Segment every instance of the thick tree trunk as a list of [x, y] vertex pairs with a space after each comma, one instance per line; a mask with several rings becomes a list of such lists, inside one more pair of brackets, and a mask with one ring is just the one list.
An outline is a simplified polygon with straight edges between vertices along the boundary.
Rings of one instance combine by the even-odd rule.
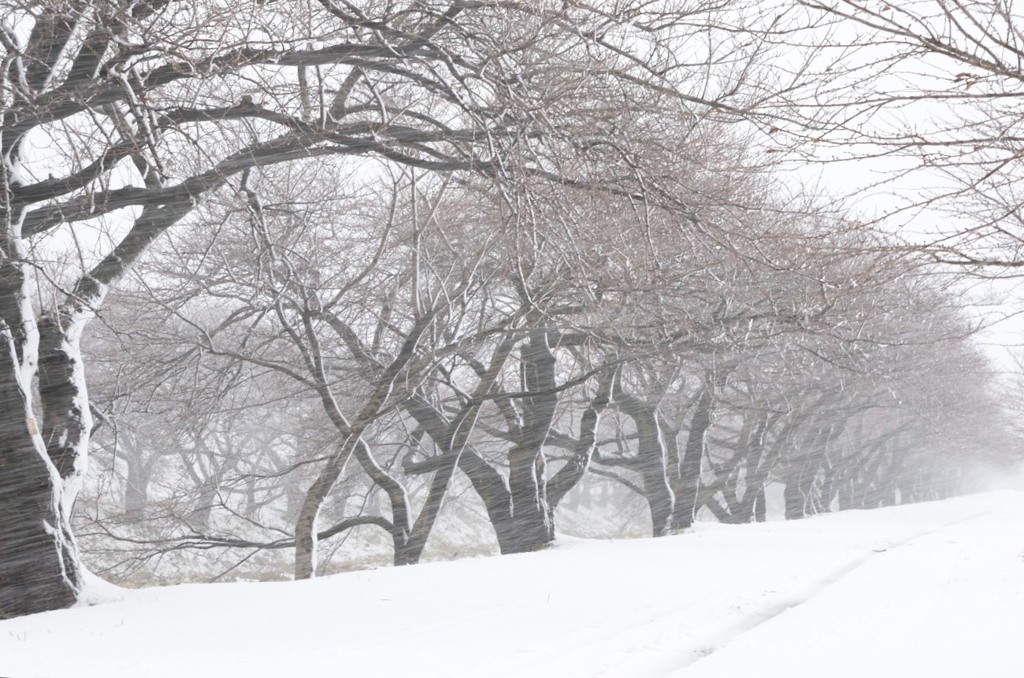
[[[74, 602], [82, 581], [82, 568], [69, 522], [85, 468], [92, 425], [80, 348], [81, 333], [96, 308], [101, 305], [110, 286], [117, 282], [159, 234], [187, 213], [192, 199], [183, 200], [181, 205], [146, 207], [125, 239], [88, 274], [81, 278], [65, 302], [37, 326], [29, 298], [30, 280], [21, 239], [22, 207], [12, 201], [12, 169], [17, 163], [17, 148], [21, 141], [4, 134], [0, 140], [3, 197], [0, 203], [0, 408], [0, 616], [12, 616], [65, 607]], [[33, 385], [38, 387], [41, 409], [38, 419], [32, 404]]]
[[794, 520], [806, 517], [805, 508], [805, 496], [801, 490], [801, 484], [799, 480], [799, 474], [787, 475], [784, 493], [785, 509], [785, 518], [788, 520]]
[[62, 502], [62, 482], [46, 455], [36, 430], [33, 416], [21, 385], [12, 375], [9, 333], [0, 331], [4, 336], [3, 355], [0, 359], [0, 619], [65, 607], [73, 603], [80, 585], [80, 572], [75, 543], [71, 536]]
[[47, 453], [31, 403], [32, 381], [36, 368], [37, 336], [26, 293], [27, 276], [21, 263], [8, 259], [0, 264], [0, 619], [65, 607], [73, 603], [81, 584], [81, 571], [76, 546], [69, 527], [71, 497], [65, 493], [62, 478]]
[[205, 533], [209, 531], [213, 507], [216, 502], [220, 491], [219, 478], [214, 477], [208, 479], [201, 487], [192, 509], [186, 517], [186, 521], [192, 529], [201, 533]]
[[7, 378], [0, 380], [0, 469], [3, 475], [0, 484], [0, 619], [67, 607], [74, 602], [81, 583], [81, 576], [76, 547], [66, 520], [62, 500], [62, 485], [56, 471], [45, 456], [38, 435], [34, 433], [31, 414], [22, 407], [16, 389], [13, 393]]
[[737, 503], [731, 513], [734, 522], [738, 524], [747, 523], [754, 521], [755, 512], [755, 508], [757, 504], [757, 498], [761, 496], [763, 492], [763, 486], [751, 484], [746, 488], [742, 497]]
[[616, 384], [614, 395], [617, 408], [633, 420], [637, 433], [637, 457], [630, 467], [641, 474], [645, 499], [648, 503], [652, 522], [652, 535], [656, 537], [669, 534], [676, 499], [669, 476], [669, 458], [678, 454], [670, 455], [657, 409], [657, 404], [647, 402], [625, 392], [621, 385]]
[[[70, 307], [42, 318], [39, 327], [39, 354], [38, 387], [45, 421], [41, 432], [49, 455], [72, 495], [76, 497], [82, 479], [88, 452], [89, 436], [93, 423], [86, 386], [80, 346], [81, 336], [86, 320], [86, 309]], [[87, 298], [90, 303], [98, 296], [90, 293]]]
[[813, 513], [811, 495], [816, 469], [812, 458], [816, 454], [813, 448], [803, 451], [800, 457], [796, 458], [789, 463], [786, 470], [784, 495], [785, 507], [785, 519], [790, 520], [801, 519]]
[[[474, 489], [483, 502], [502, 553], [511, 548], [512, 522], [512, 501], [508, 481], [485, 461], [472, 446], [467, 443], [458, 448], [424, 463], [406, 463], [406, 473], [424, 473], [433, 471], [442, 475], [445, 471], [443, 464], [454, 461], [471, 482]], [[440, 450], [447, 450], [451, 442], [452, 425], [423, 398], [415, 396], [405, 401], [404, 408], [428, 434]], [[424, 545], [427, 539], [423, 536]]]
[[498, 539], [503, 542], [502, 553], [517, 553], [535, 551], [548, 545], [554, 538], [554, 529], [552, 513], [547, 497], [545, 482], [545, 462], [537, 445], [528, 443], [516, 446], [508, 455], [510, 467], [509, 480], [513, 511], [509, 521], [502, 528], [503, 535]]
[[836, 430], [836, 425], [830, 423], [819, 428], [816, 432], [812, 429], [805, 436], [803, 445], [799, 449], [799, 453], [788, 462], [785, 476], [786, 486], [784, 494], [785, 502], [785, 516], [787, 520], [803, 518], [814, 512], [812, 493], [815, 488], [815, 483], [826, 456], [826, 451], [833, 434]]
[[745, 438], [747, 447], [744, 460], [744, 488], [733, 512], [736, 522], [741, 523], [756, 521], [757, 508], [760, 503], [763, 514], [764, 488], [770, 469], [770, 465], [765, 458], [766, 437], [770, 424], [770, 418], [767, 413], [761, 413], [751, 427], [750, 435]]
[[[0, 619], [65, 607], [75, 602], [81, 576], [75, 543], [69, 531], [62, 479], [47, 454], [32, 402], [38, 355], [38, 332], [29, 299], [30, 269], [25, 263], [25, 248], [20, 236], [25, 206], [15, 204], [14, 193], [18, 186], [21, 132], [4, 129], [0, 134]], [[33, 87], [45, 79], [46, 58], [28, 59]], [[57, 40], [59, 31], [42, 15], [33, 30], [39, 34], [55, 31], [50, 37]], [[3, 125], [17, 126], [17, 121], [0, 114]]]
[[522, 401], [523, 416], [517, 442], [508, 454], [509, 468], [509, 487], [512, 503], [511, 521], [503, 527], [504, 535], [502, 552], [515, 553], [533, 551], [547, 546], [554, 538], [553, 512], [547, 496], [546, 461], [543, 448], [553, 421], [557, 400], [555, 372], [555, 359], [550, 346], [548, 332], [541, 328], [531, 330], [529, 341], [523, 346], [521, 355], [523, 391], [529, 394]]
[[[455, 465], [465, 473], [483, 502], [502, 554], [522, 553], [545, 548], [554, 538], [554, 507], [577, 483], [589, 465], [594, 447], [594, 438], [600, 414], [607, 404], [613, 374], [609, 372], [601, 377], [596, 396], [584, 416], [578, 444], [573, 459], [551, 479], [547, 479], [543, 447], [553, 420], [557, 397], [554, 356], [545, 329], [534, 329], [521, 353], [522, 383], [524, 393], [521, 419], [511, 432], [515, 442], [508, 453], [509, 475], [507, 479], [488, 464], [466, 440], [477, 415], [478, 405], [474, 404], [462, 413], [467, 423], [449, 422], [421, 397], [412, 397], [405, 404], [405, 408], [434, 441], [443, 454], [425, 463], [407, 465], [407, 471], [436, 473], [431, 493], [436, 490], [439, 498]], [[496, 353], [488, 373], [474, 397], [474, 403], [485, 395], [515, 342], [510, 338]], [[417, 557], [423, 546], [414, 543], [419, 539], [426, 540], [426, 530], [420, 535], [419, 525], [422, 520], [434, 521], [439, 503], [428, 499], [410, 539], [409, 552]]]
[[435, 470], [425, 502], [404, 543], [396, 545], [394, 562], [395, 566], [418, 563], [442, 508], [451, 481], [468, 447], [470, 436], [475, 428], [484, 398], [491, 390], [516, 343], [515, 335], [510, 333], [496, 349], [487, 371], [482, 375], [470, 402], [466, 403], [456, 417], [446, 425], [444, 418], [420, 397], [415, 395], [405, 403], [406, 411], [411, 411], [415, 419], [419, 415], [420, 424], [428, 434], [442, 453]]
[[711, 424], [712, 411], [714, 400], [713, 387], [708, 383], [701, 394], [694, 411], [683, 456], [680, 461], [677, 478], [675, 484], [676, 504], [672, 519], [672, 526], [674, 530], [686, 529], [692, 526], [697, 506], [702, 468], [706, 445], [706, 436]]
[[669, 534], [672, 526], [672, 518], [676, 500], [670, 483], [665, 446], [655, 407], [650, 406], [636, 410], [632, 415], [637, 426], [638, 436], [638, 454], [637, 467], [641, 474], [646, 497], [650, 509], [652, 524], [652, 535], [656, 537]]
[[149, 466], [137, 461], [129, 464], [124, 495], [124, 510], [126, 514], [136, 516], [144, 512], [148, 505], [148, 491], [151, 475]]
[[[55, 316], [55, 326], [37, 329], [34, 311], [29, 303], [31, 276], [21, 232], [27, 206], [25, 195], [19, 195], [24, 136], [34, 126], [18, 119], [17, 112], [0, 112], [0, 618], [65, 607], [73, 603], [81, 584], [82, 572], [69, 521], [84, 465], [91, 422], [79, 349], [80, 333], [86, 318], [79, 313]], [[44, 7], [36, 16], [22, 54], [24, 87], [17, 96], [46, 90], [77, 27], [82, 8], [67, 7], [56, 9]], [[69, 82], [80, 74], [76, 67], [88, 69], [99, 64], [89, 56], [79, 53], [66, 77]], [[32, 395], [37, 385], [42, 408], [37, 419]], [[106, 37], [83, 42], [104, 52]]]
[[506, 479], [486, 462], [472, 447], [467, 447], [459, 459], [459, 467], [468, 477], [476, 492], [483, 502], [498, 542], [499, 549], [502, 554], [513, 553], [514, 531], [512, 527], [512, 499]]

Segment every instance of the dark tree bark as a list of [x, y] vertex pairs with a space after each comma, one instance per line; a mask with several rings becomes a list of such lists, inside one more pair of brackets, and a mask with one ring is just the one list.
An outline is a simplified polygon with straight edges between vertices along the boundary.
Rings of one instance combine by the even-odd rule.
[[[76, 487], [65, 484], [76, 474], [77, 458], [64, 456], [57, 445], [48, 450], [41, 435], [42, 424], [33, 406], [33, 386], [39, 370], [40, 335], [30, 303], [31, 269], [27, 262], [21, 233], [25, 208], [12, 198], [19, 185], [17, 175], [23, 134], [4, 129], [0, 133], [0, 188], [4, 192], [0, 201], [0, 619], [63, 607], [72, 604], [81, 585], [81, 566], [69, 523]], [[58, 21], [48, 22], [44, 16], [36, 25], [35, 34], [45, 34], [51, 50], [57, 49], [69, 30]], [[68, 426], [76, 414], [82, 417], [80, 430], [89, 431], [87, 407], [85, 412], [64, 412]], [[53, 56], [49, 51], [39, 56], [46, 64]], [[56, 419], [60, 412], [49, 413]]]
[[815, 504], [817, 494], [820, 493], [821, 471], [826, 462], [829, 444], [843, 431], [844, 422], [830, 422], [808, 432], [803, 444], [787, 462], [785, 474], [785, 516], [787, 520], [803, 518], [816, 512]]
[[770, 468], [769, 464], [765, 463], [765, 450], [767, 433], [770, 426], [770, 417], [767, 412], [757, 414], [757, 422], [753, 425], [751, 434], [747, 440], [747, 447], [744, 462], [745, 469], [744, 480], [744, 490], [732, 512], [737, 522], [746, 523], [754, 520], [759, 503], [763, 514], [764, 488]]
[[[510, 426], [507, 438], [513, 443], [506, 453], [510, 468], [509, 478], [504, 477], [468, 442], [469, 426], [457, 427], [458, 419], [451, 423], [423, 397], [412, 397], [404, 404], [406, 409], [443, 453], [427, 461], [405, 464], [406, 472], [445, 474], [455, 463], [464, 472], [484, 504], [502, 554], [522, 553], [545, 548], [554, 537], [554, 508], [580, 482], [591, 462], [596, 444], [596, 433], [601, 414], [608, 405], [615, 372], [610, 363], [598, 371], [596, 393], [581, 417], [579, 437], [572, 441], [572, 456], [555, 474], [548, 476], [543, 448], [550, 430], [560, 389], [555, 379], [551, 333], [541, 326], [529, 331], [525, 344], [520, 348], [522, 416], [516, 417], [513, 408], [506, 408]], [[481, 398], [498, 376], [498, 371], [516, 342], [510, 338], [498, 348], [474, 398]], [[477, 415], [467, 404], [459, 416]]]
[[641, 474], [644, 492], [651, 514], [653, 536], [664, 536], [670, 533], [672, 526], [673, 509], [677, 504], [669, 476], [670, 471], [665, 436], [656, 403], [649, 403], [626, 393], [621, 387], [616, 387], [615, 401], [617, 408], [633, 420], [637, 431], [637, 455], [630, 467]]
[[[449, 452], [424, 462], [405, 462], [405, 472], [414, 474], [441, 471], [440, 465], [457, 461], [458, 468], [463, 471], [482, 500], [490, 522], [495, 531], [502, 553], [506, 552], [506, 535], [511, 532], [512, 505], [507, 480], [488, 464], [468, 441], [458, 454]], [[414, 396], [404, 403], [405, 409], [429, 435], [439, 449], [445, 449], [451, 425], [444, 416], [422, 397]]]
[[[548, 496], [552, 509], [556, 508], [564, 497], [580, 482], [590, 466], [596, 447], [596, 434], [601, 415], [609, 403], [613, 384], [617, 373], [610, 364], [606, 364], [603, 372], [599, 375], [596, 394], [581, 417], [579, 437], [574, 443], [571, 457], [566, 463], [548, 482]], [[589, 492], [586, 496], [586, 504], [590, 505]]]
[[0, 394], [0, 619], [65, 607], [73, 603], [81, 583], [77, 552], [68, 523], [70, 508], [66, 503], [62, 480], [45, 450], [31, 404], [31, 383], [26, 384], [33, 370], [30, 331], [24, 324], [12, 326], [20, 314], [24, 301], [21, 291], [23, 272], [17, 264], [9, 261], [0, 264]]
[[694, 410], [683, 455], [680, 459], [676, 484], [676, 506], [672, 516], [672, 529], [681, 530], [691, 527], [695, 516], [700, 486], [700, 480], [706, 449], [706, 435], [711, 425], [714, 400], [713, 385], [706, 383]]
[[555, 376], [555, 359], [549, 344], [548, 332], [540, 328], [531, 330], [528, 340], [521, 349], [521, 382], [526, 395], [522, 400], [522, 421], [516, 442], [508, 453], [509, 469], [509, 488], [513, 509], [510, 523], [505, 530], [505, 542], [510, 552], [517, 553], [537, 550], [549, 544], [554, 539], [553, 509], [548, 500], [544, 447], [554, 416], [558, 398]]
[[295, 527], [295, 547], [296, 551], [295, 574], [296, 579], [312, 578], [316, 572], [317, 521], [324, 501], [340, 477], [351, 457], [356, 454], [364, 468], [387, 491], [392, 502], [393, 516], [390, 530], [398, 545], [404, 543], [410, 531], [408, 500], [401, 485], [377, 467], [362, 437], [368, 428], [378, 417], [391, 396], [397, 381], [418, 354], [418, 346], [423, 335], [432, 324], [444, 305], [440, 304], [419, 316], [404, 338], [399, 350], [374, 383], [372, 392], [351, 422], [342, 412], [335, 398], [320, 349], [320, 345], [310, 312], [303, 313], [304, 341], [299, 341], [306, 365], [325, 411], [338, 432], [343, 438], [306, 494]]

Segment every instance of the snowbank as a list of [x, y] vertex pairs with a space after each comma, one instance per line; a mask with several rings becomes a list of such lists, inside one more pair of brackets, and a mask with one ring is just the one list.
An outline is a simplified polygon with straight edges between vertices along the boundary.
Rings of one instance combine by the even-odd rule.
[[[195, 585], [120, 592], [123, 600], [0, 622], [0, 676], [157, 677], [349, 675], [619, 677], [764, 676], [1024, 676], [1024, 660], [1014, 646], [1024, 617], [1024, 493], [1002, 492], [921, 505], [837, 514], [796, 522], [741, 526], [701, 524], [691, 533], [671, 538], [624, 541], [560, 540], [558, 548], [541, 553], [351, 573], [309, 582]], [[96, 594], [110, 601], [110, 590]]]

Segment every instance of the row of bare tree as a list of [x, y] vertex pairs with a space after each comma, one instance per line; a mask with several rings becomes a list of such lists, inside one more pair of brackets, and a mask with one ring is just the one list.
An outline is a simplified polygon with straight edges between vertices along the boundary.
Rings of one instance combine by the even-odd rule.
[[[216, 562], [294, 546], [297, 578], [316, 573], [318, 551], [334, 553], [337, 537], [367, 524], [387, 533], [395, 565], [418, 562], [446, 503], [483, 507], [493, 535], [465, 535], [468, 542], [496, 542], [502, 554], [536, 550], [554, 539], [558, 506], [594, 472], [643, 498], [655, 537], [687, 528], [702, 509], [725, 523], [765, 520], [771, 485], [784, 489], [779, 513], [790, 519], [838, 508], [867, 507], [940, 497], [959, 491], [967, 471], [1005, 456], [1013, 443], [999, 402], [987, 391], [993, 376], [971, 339], [958, 294], [884, 240], [811, 209], [795, 212], [775, 202], [780, 186], [746, 169], [728, 178], [705, 173], [713, 200], [688, 202], [704, 232], [698, 234], [673, 210], [649, 204], [638, 220], [634, 201], [596, 191], [533, 188], [530, 220], [478, 186], [422, 178], [414, 171], [345, 180], [312, 172], [278, 175], [258, 186], [250, 175], [234, 201], [206, 208], [184, 241], [156, 247], [113, 307], [137, 320], [114, 318], [91, 354], [110, 358], [90, 381], [110, 427], [99, 435], [119, 461], [107, 468], [125, 501], [95, 505], [85, 531], [104, 554], [103, 566], [130, 571], [154, 556], [178, 549], [226, 550]], [[589, 510], [613, 516], [620, 504]], [[321, 195], [311, 186], [319, 179], [331, 188]]]
[[[163, 544], [294, 550], [297, 576], [316, 572], [319, 542], [355, 526], [375, 526], [391, 536], [396, 563], [417, 561], [456, 482], [469, 482], [504, 553], [536, 549], [552, 540], [556, 508], [591, 472], [613, 477], [646, 499], [655, 535], [686, 526], [702, 508], [731, 521], [764, 514], [768, 483], [784, 481], [788, 514], [930, 496], [955, 489], [961, 462], [1001, 448], [998, 419], [953, 286], [931, 277], [901, 240], [869, 232], [810, 194], [779, 160], [830, 145], [874, 155], [910, 149], [962, 182], [950, 196], [973, 196], [992, 209], [971, 211], [963, 239], [925, 248], [932, 260], [1016, 265], [1015, 250], [991, 257], [991, 235], [1016, 249], [1013, 172], [1021, 154], [1009, 132], [1020, 69], [1016, 15], [1004, 2], [868, 7], [855, 2], [723, 3], [711, 0], [481, 2], [465, 0], [310, 0], [303, 2], [128, 0], [0, 0], [0, 618], [68, 606], [80, 595], [84, 571], [71, 520], [94, 446], [110, 464], [93, 478], [121, 482], [127, 513], [144, 516]], [[985, 133], [953, 134], [957, 128], [878, 134], [860, 124], [915, 98], [979, 104]], [[91, 486], [89, 535], [118, 534]], [[932, 78], [918, 94], [884, 95], [904, 70]], [[165, 502], [173, 525], [150, 514], [153, 501]], [[98, 360], [86, 365], [82, 337]]]

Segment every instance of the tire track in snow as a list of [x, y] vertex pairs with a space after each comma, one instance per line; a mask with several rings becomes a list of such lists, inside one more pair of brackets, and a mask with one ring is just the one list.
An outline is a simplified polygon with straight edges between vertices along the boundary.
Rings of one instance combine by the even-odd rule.
[[760, 608], [738, 623], [728, 627], [711, 640], [707, 645], [707, 651], [694, 656], [691, 650], [685, 652], [686, 657], [678, 656], [671, 664], [666, 660], [664, 670], [661, 674], [667, 676], [695, 664], [729, 645], [743, 635], [769, 622], [788, 611], [806, 603], [823, 591], [878, 557], [891, 551], [908, 545], [915, 541], [937, 533], [987, 516], [994, 512], [990, 510], [920, 531], [905, 538], [893, 541], [880, 549], [872, 549], [861, 556], [836, 569], [803, 590], [801, 594]]
[[[521, 676], [591, 676], [595, 678], [611, 675], [623, 675], [621, 670], [631, 659], [636, 647], [621, 646], [622, 635], [646, 629], [653, 623], [673, 616], [686, 617], [691, 610], [708, 602], [723, 599], [747, 582], [758, 579], [758, 575], [752, 574], [712, 588], [693, 593], [682, 606], [678, 600], [669, 600], [657, 605], [634, 609], [626, 614], [618, 614], [596, 627], [564, 631], [558, 635], [558, 642], [545, 651], [526, 657], [520, 661], [512, 661], [501, 667], [494, 667], [491, 675], [495, 678], [517, 678]], [[598, 667], [579, 661], [580, 656], [604, 656], [603, 666]], [[659, 675], [663, 672], [656, 668], [653, 674], [643, 670], [636, 676]], [[588, 667], [584, 670], [577, 669], [580, 664]], [[646, 630], [637, 634], [645, 638]], [[659, 667], [663, 660], [654, 660]], [[673, 670], [679, 664], [672, 663]]]

